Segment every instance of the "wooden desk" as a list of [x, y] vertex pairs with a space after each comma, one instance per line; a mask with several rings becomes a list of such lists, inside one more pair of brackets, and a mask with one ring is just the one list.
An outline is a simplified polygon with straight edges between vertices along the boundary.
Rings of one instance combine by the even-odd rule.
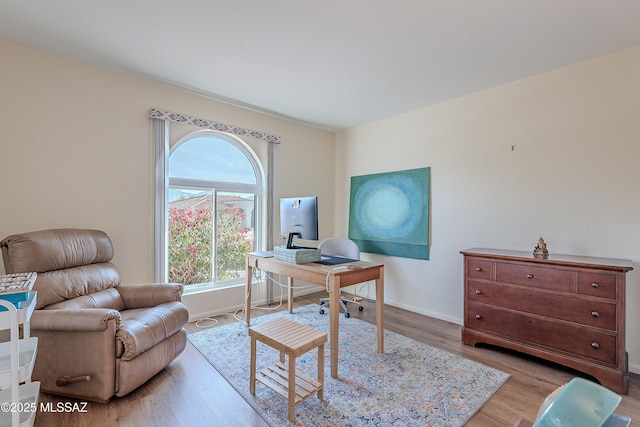
[[247, 325], [250, 325], [251, 291], [253, 270], [257, 269], [288, 277], [288, 307], [289, 313], [293, 313], [293, 298], [294, 278], [324, 287], [326, 286], [328, 277], [330, 305], [330, 342], [331, 376], [336, 379], [338, 375], [338, 360], [339, 308], [340, 288], [373, 280], [376, 282], [376, 314], [378, 353], [384, 353], [384, 265], [360, 261], [344, 265], [353, 265], [360, 268], [331, 273], [332, 268], [339, 267], [314, 263], [296, 264], [278, 260], [272, 257], [268, 258], [259, 257], [248, 253], [246, 263], [246, 286], [245, 290], [246, 302], [245, 318]]

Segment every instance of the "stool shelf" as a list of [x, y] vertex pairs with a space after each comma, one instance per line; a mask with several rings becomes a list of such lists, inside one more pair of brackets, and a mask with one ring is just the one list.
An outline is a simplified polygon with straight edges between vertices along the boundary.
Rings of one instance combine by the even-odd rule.
[[[257, 375], [256, 380], [262, 383], [285, 398], [288, 398], [288, 383], [289, 373], [288, 368], [285, 364], [277, 363], [264, 369]], [[323, 386], [320, 382], [296, 370], [295, 375], [295, 403], [298, 403], [321, 390]]]

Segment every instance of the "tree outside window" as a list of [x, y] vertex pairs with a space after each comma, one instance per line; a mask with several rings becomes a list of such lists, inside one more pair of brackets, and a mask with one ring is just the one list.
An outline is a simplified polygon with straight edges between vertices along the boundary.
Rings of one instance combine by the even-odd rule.
[[169, 203], [169, 231], [168, 236], [169, 260], [169, 281], [181, 283], [187, 285], [209, 283], [219, 283], [245, 277], [245, 265], [246, 253], [254, 249], [254, 231], [247, 213], [242, 207], [249, 207], [250, 215], [253, 210], [253, 200], [246, 198], [251, 195], [232, 196], [226, 193], [218, 193], [216, 211], [213, 210], [212, 192], [206, 194], [183, 198]]

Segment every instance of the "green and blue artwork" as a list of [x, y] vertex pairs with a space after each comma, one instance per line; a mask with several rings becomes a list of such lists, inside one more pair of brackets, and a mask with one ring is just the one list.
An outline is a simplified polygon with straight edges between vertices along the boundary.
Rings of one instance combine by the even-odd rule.
[[358, 244], [362, 252], [418, 259], [429, 260], [429, 207], [430, 167], [408, 170], [351, 177], [351, 184], [349, 222], [349, 238]]

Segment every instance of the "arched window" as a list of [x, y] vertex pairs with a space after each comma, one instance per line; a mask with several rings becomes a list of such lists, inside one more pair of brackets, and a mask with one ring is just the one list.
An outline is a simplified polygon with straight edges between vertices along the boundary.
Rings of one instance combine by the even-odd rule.
[[246, 143], [231, 135], [211, 130], [203, 130], [191, 133], [177, 141], [171, 148], [168, 161], [167, 218], [167, 280], [184, 284], [187, 292], [212, 287], [223, 287], [244, 283], [246, 253], [257, 249], [260, 245], [264, 172], [256, 155]]

